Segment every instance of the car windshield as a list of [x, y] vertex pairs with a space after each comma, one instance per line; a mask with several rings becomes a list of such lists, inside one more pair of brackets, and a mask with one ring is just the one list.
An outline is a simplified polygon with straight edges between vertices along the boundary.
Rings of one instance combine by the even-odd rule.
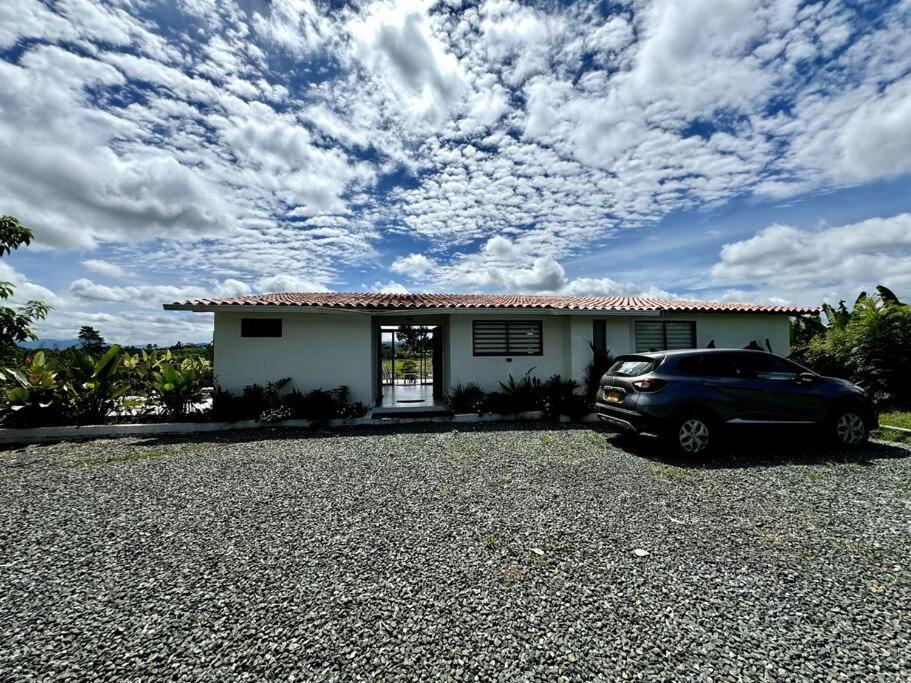
[[634, 358], [630, 357], [628, 358], [620, 358], [609, 369], [608, 374], [616, 376], [627, 377], [643, 375], [651, 371], [654, 367], [655, 361], [649, 358], [639, 357]]

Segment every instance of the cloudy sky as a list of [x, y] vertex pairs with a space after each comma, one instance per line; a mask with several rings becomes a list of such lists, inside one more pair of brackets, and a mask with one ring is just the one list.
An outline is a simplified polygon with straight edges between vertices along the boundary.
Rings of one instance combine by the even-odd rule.
[[641, 0], [545, 3], [392, 0], [341, 5], [299, 0], [3, 0], [0, 14], [0, 213], [13, 214], [35, 231], [37, 242], [0, 262], [0, 277], [18, 284], [18, 298], [42, 298], [56, 308], [39, 332], [46, 338], [72, 338], [81, 324], [94, 324], [108, 340], [139, 343], [210, 339], [209, 317], [162, 312], [160, 303], [184, 298], [286, 290], [515, 292], [673, 295], [694, 298], [811, 304], [850, 296], [879, 282], [911, 296], [911, 1]]

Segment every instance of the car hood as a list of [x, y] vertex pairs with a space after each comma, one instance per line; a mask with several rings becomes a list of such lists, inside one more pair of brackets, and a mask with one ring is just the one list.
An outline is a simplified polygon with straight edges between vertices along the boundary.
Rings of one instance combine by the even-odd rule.
[[825, 376], [822, 378], [829, 383], [833, 384], [852, 391], [861, 393], [865, 393], [863, 389], [850, 381], [840, 378]]

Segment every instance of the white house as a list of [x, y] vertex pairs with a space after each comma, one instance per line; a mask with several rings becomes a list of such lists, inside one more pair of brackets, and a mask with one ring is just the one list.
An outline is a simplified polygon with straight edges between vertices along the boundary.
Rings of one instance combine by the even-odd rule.
[[[245, 385], [290, 377], [301, 391], [348, 385], [351, 399], [378, 406], [439, 402], [448, 389], [457, 383], [475, 382], [486, 390], [494, 390], [509, 374], [518, 377], [530, 369], [542, 379], [555, 374], [580, 379], [592, 355], [592, 347], [608, 349], [615, 355], [640, 351], [713, 346], [741, 348], [754, 341], [784, 356], [789, 352], [789, 317], [817, 313], [811, 308], [628, 297], [344, 293], [279, 293], [254, 296], [195, 300], [166, 304], [164, 309], [214, 312], [214, 373], [220, 388], [239, 393]], [[425, 366], [402, 376], [401, 370], [390, 372], [397, 347], [395, 331], [408, 326], [421, 326], [429, 330]]]

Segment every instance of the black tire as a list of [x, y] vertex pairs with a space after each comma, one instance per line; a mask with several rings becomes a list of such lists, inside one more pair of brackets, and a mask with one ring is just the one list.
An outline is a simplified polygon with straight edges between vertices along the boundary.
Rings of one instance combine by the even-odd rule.
[[707, 458], [714, 453], [720, 439], [720, 431], [715, 420], [708, 413], [697, 411], [690, 411], [684, 413], [674, 420], [668, 434], [669, 439], [680, 456], [691, 460]]
[[869, 437], [869, 427], [862, 411], [850, 406], [836, 409], [827, 422], [827, 436], [830, 442], [840, 447], [852, 449], [860, 447], [866, 443]]

